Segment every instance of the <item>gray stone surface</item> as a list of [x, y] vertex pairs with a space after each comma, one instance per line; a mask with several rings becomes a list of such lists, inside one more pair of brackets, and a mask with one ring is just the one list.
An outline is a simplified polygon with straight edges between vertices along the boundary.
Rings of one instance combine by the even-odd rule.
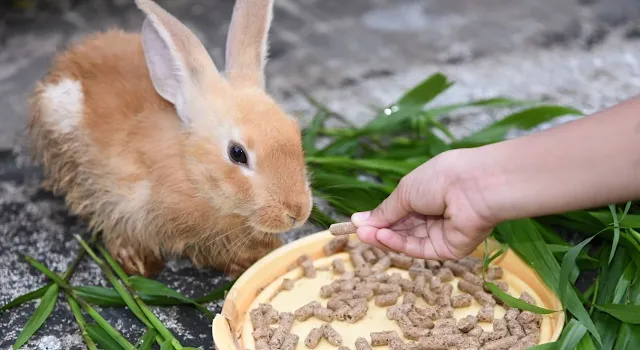
[[[371, 107], [390, 103], [405, 90], [434, 72], [444, 72], [457, 83], [434, 103], [448, 103], [498, 95], [567, 104], [591, 113], [638, 93], [640, 87], [640, 2], [633, 0], [478, 0], [277, 0], [271, 36], [271, 59], [267, 67], [269, 90], [292, 112], [307, 120], [312, 110], [297, 90], [302, 89], [359, 124], [371, 117]], [[45, 280], [26, 264], [21, 254], [29, 254], [61, 272], [72, 261], [78, 245], [72, 239], [72, 233], [86, 234], [83, 224], [68, 215], [62, 201], [39, 189], [39, 171], [30, 165], [21, 148], [21, 132], [25, 124], [25, 100], [33, 84], [45, 71], [54, 53], [85, 34], [114, 25], [137, 30], [141, 21], [141, 15], [128, 0], [66, 0], [62, 1], [26, 1], [38, 5], [33, 9], [16, 13], [0, 3], [0, 304], [41, 285]], [[233, 1], [158, 0], [161, 4], [192, 27], [204, 41], [218, 65], [223, 66], [223, 44]], [[65, 302], [61, 302], [50, 319], [25, 348], [30, 349], [80, 349], [84, 346]], [[156, 309], [185, 343], [206, 348], [212, 347], [210, 322], [188, 306]], [[218, 272], [196, 270], [185, 261], [170, 263], [159, 279], [191, 296], [201, 295], [222, 283]], [[31, 303], [18, 309], [0, 314], [0, 349], [9, 348], [36, 305]], [[449, 116], [445, 120], [457, 134], [464, 134], [501, 115], [467, 112]], [[125, 310], [106, 308], [100, 311], [132, 341], [143, 329]], [[97, 268], [87, 260], [79, 267], [73, 284], [107, 285]], [[288, 235], [289, 240], [312, 231], [311, 227]], [[208, 305], [215, 312], [219, 310], [219, 304]]]

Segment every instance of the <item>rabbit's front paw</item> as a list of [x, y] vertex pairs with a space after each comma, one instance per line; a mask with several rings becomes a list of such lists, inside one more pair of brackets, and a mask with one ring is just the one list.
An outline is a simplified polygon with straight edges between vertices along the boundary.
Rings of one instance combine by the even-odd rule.
[[126, 273], [130, 275], [140, 275], [146, 277], [152, 277], [158, 274], [164, 267], [164, 261], [156, 256], [152, 253], [142, 253], [141, 251], [137, 250], [132, 247], [121, 244], [117, 244], [114, 248], [111, 249], [111, 253], [118, 261], [122, 266]]

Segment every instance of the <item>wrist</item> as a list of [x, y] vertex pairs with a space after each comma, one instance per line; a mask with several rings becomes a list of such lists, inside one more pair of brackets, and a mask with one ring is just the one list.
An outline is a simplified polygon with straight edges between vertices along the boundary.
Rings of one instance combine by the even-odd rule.
[[486, 147], [458, 149], [448, 152], [448, 165], [443, 167], [449, 170], [445, 172], [449, 182], [446, 187], [450, 189], [445, 196], [450, 197], [449, 203], [467, 203], [476, 218], [482, 222], [488, 227], [493, 227], [502, 221], [506, 220], [499, 204], [505, 201], [500, 190], [505, 187], [506, 175], [493, 150]]

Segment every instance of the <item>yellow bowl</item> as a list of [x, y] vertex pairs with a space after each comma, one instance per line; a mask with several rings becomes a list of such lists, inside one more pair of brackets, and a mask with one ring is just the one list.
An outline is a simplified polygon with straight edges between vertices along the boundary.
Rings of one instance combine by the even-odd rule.
[[[221, 313], [216, 316], [213, 322], [212, 329], [214, 343], [217, 349], [224, 350], [243, 350], [248, 349], [250, 335], [243, 338], [242, 334], [245, 327], [245, 318], [255, 302], [269, 299], [264, 294], [272, 295], [276, 291], [285, 276], [290, 277], [301, 274], [301, 269], [290, 270], [290, 266], [303, 254], [309, 254], [314, 260], [324, 257], [323, 246], [334, 237], [327, 231], [321, 231], [280, 247], [264, 257], [247, 270], [235, 283], [227, 295]], [[555, 310], [561, 310], [562, 306], [558, 298], [546, 285], [534, 270], [530, 267], [509, 248], [505, 253], [495, 260], [491, 265], [503, 267], [505, 274], [511, 274], [519, 279], [518, 283], [522, 284], [535, 295], [540, 307]], [[540, 343], [552, 342], [558, 340], [562, 331], [565, 319], [565, 313], [561, 311], [545, 316], [545, 320], [548, 324], [541, 333]], [[481, 258], [485, 248], [483, 243], [471, 255]], [[497, 242], [489, 240], [489, 251], [496, 251], [499, 246]], [[356, 236], [352, 234], [351, 239], [357, 240]]]

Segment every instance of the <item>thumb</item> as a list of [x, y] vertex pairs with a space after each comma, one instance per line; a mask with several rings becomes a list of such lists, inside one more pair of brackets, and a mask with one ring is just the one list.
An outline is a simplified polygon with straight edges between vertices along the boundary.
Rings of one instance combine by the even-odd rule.
[[386, 228], [391, 226], [408, 215], [413, 211], [406, 194], [409, 190], [407, 182], [404, 178], [394, 190], [383, 202], [370, 212], [354, 213], [351, 218], [352, 222], [356, 227], [363, 226], [370, 226], [378, 228]]

